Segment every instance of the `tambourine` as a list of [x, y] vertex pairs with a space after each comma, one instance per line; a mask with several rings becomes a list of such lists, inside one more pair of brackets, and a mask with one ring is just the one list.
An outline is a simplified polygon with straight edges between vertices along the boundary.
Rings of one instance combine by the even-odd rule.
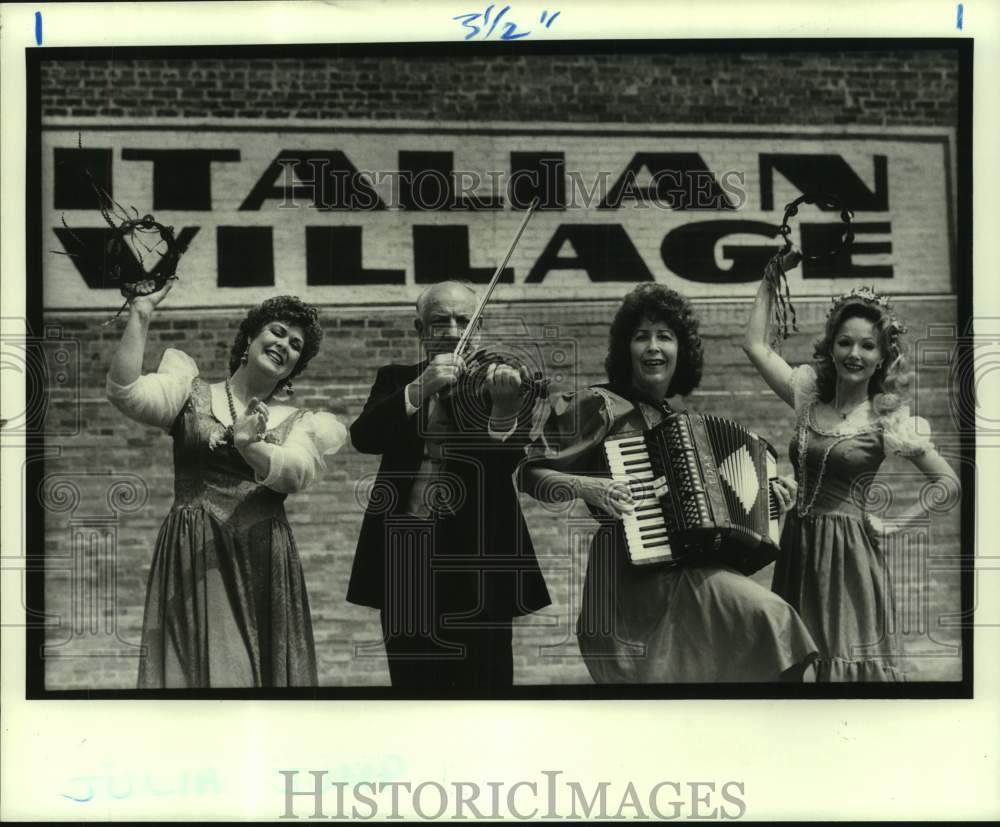
[[854, 242], [854, 235], [851, 223], [853, 212], [845, 207], [837, 196], [826, 193], [806, 193], [786, 205], [779, 232], [784, 241], [783, 246], [768, 263], [765, 276], [774, 297], [774, 325], [777, 332], [777, 338], [783, 340], [789, 338], [790, 330], [798, 333], [797, 316], [791, 300], [786, 274], [781, 262], [792, 250], [790, 218], [796, 217], [800, 204], [816, 205], [822, 209], [839, 211], [844, 226], [837, 243], [824, 252], [807, 256], [796, 250], [801, 261], [817, 261], [834, 256]]
[[[158, 292], [169, 280], [176, 279], [177, 266], [184, 250], [175, 237], [173, 228], [160, 223], [150, 214], [140, 216], [138, 209], [122, 207], [94, 178], [89, 169], [84, 168], [83, 173], [95, 196], [96, 206], [110, 230], [98, 261], [92, 260], [98, 253], [75, 234], [63, 218], [62, 223], [67, 231], [71, 249], [57, 252], [82, 260], [87, 267], [102, 271], [106, 280], [115, 283], [126, 301], [114, 316], [106, 322], [105, 326], [114, 321], [134, 298]], [[82, 149], [82, 133], [78, 138], [78, 147]]]
[[[168, 280], [174, 279], [181, 252], [172, 228], [156, 221], [152, 215], [148, 214], [140, 218], [125, 221], [116, 227], [106, 247], [111, 265], [108, 270], [109, 278], [119, 282], [119, 290], [126, 299], [153, 293], [161, 289]], [[138, 261], [141, 274], [129, 266], [127, 274], [123, 269], [123, 264], [129, 261], [130, 255], [126, 239], [131, 239], [133, 251], [140, 245], [149, 255], [159, 255], [159, 260], [151, 271], [145, 272], [141, 252]]]
[[784, 245], [779, 254], [782, 258], [792, 250], [791, 231], [789, 220], [797, 215], [799, 205], [804, 204], [816, 205], [822, 209], [838, 210], [844, 226], [838, 243], [826, 251], [817, 255], [807, 256], [802, 256], [802, 260], [815, 261], [835, 255], [855, 241], [851, 223], [853, 216], [853, 212], [843, 206], [839, 198], [835, 195], [823, 193], [808, 193], [802, 195], [785, 206], [784, 214], [779, 230], [784, 240]]
[[[173, 228], [157, 221], [150, 214], [121, 222], [116, 226], [105, 213], [105, 218], [114, 231], [106, 246], [108, 255], [106, 273], [111, 280], [118, 282], [120, 292], [126, 301], [114, 316], [104, 324], [109, 324], [117, 318], [134, 298], [152, 294], [162, 289], [166, 282], [177, 278], [176, 271], [182, 250], [175, 237]], [[146, 255], [159, 257], [151, 270], [145, 271]]]

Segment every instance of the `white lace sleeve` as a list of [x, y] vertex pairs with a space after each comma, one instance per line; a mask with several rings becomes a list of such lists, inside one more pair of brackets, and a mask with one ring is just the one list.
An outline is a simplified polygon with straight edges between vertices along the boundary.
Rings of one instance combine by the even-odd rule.
[[794, 403], [795, 413], [799, 414], [817, 399], [817, 375], [813, 366], [809, 364], [801, 364], [793, 370], [789, 379], [789, 387]]
[[168, 431], [190, 395], [192, 381], [198, 374], [197, 366], [191, 357], [179, 350], [168, 348], [164, 353], [156, 372], [142, 375], [129, 385], [120, 385], [112, 381], [109, 376], [106, 381], [106, 395], [110, 402], [124, 414], [135, 421]]
[[883, 417], [883, 430], [885, 452], [908, 458], [919, 457], [928, 450], [934, 450], [929, 423], [921, 417], [911, 417], [909, 407], [904, 405]]
[[327, 412], [303, 412], [293, 423], [282, 445], [274, 445], [270, 453], [270, 465], [267, 477], [257, 477], [259, 483], [281, 493], [293, 493], [306, 489], [326, 468], [325, 457], [333, 454], [340, 450], [347, 438], [347, 430], [334, 414]]

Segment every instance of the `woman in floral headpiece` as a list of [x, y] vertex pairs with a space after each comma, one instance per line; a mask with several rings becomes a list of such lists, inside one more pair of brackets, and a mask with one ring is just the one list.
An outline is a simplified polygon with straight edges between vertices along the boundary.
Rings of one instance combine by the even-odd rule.
[[140, 688], [312, 686], [318, 682], [309, 605], [301, 565], [283, 504], [287, 494], [303, 490], [325, 467], [324, 456], [337, 452], [346, 440], [346, 429], [332, 413], [308, 411], [286, 404], [291, 382], [318, 352], [322, 332], [315, 308], [292, 296], [275, 297], [250, 310], [237, 331], [224, 381], [212, 383], [203, 380], [194, 361], [182, 351], [167, 348], [155, 373], [141, 374], [147, 330], [155, 309], [174, 284], [170, 280], [158, 292], [130, 300], [130, 314], [107, 377], [107, 397], [126, 417], [169, 433], [173, 439], [175, 500], [159, 531], [148, 581], [138, 682]]
[[[793, 368], [769, 345], [773, 290], [782, 268], [794, 267], [800, 258], [795, 252], [781, 260], [773, 259], [758, 290], [743, 348], [770, 388], [796, 412], [797, 426], [789, 451], [798, 483], [797, 502], [786, 518], [781, 541], [782, 554], [776, 564], [772, 588], [798, 610], [820, 649], [818, 681], [891, 681], [904, 679], [899, 648], [891, 632], [893, 605], [881, 520], [864, 509], [869, 487], [887, 454], [906, 457], [931, 480], [944, 485], [958, 502], [958, 478], [933, 446], [926, 421], [912, 417], [900, 394], [908, 379], [901, 338], [907, 330], [892, 312], [889, 302], [869, 288], [856, 288], [833, 302], [822, 338], [816, 342], [813, 363]], [[901, 516], [901, 522], [924, 514], [919, 504]]]

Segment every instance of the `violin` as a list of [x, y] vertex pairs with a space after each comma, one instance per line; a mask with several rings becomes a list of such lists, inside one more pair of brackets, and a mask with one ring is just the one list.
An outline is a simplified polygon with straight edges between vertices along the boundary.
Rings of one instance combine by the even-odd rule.
[[462, 377], [466, 384], [470, 386], [471, 391], [479, 395], [490, 396], [486, 384], [490, 366], [499, 365], [512, 367], [521, 374], [521, 396], [531, 396], [533, 401], [540, 398], [547, 398], [550, 380], [540, 371], [531, 372], [521, 359], [515, 356], [494, 351], [490, 351], [484, 348], [474, 353], [466, 362], [466, 370]]
[[452, 422], [459, 432], [482, 431], [487, 427], [492, 403], [488, 389], [488, 377], [492, 367], [502, 365], [515, 368], [521, 375], [521, 408], [518, 414], [519, 421], [525, 415], [530, 416], [536, 401], [547, 397], [549, 381], [541, 371], [530, 371], [521, 359], [515, 356], [483, 348], [468, 356], [465, 355], [486, 306], [527, 224], [541, 201], [537, 197], [532, 200], [504, 258], [496, 269], [454, 350], [454, 354], [464, 358], [465, 370], [457, 383], [446, 393], [439, 394], [450, 414]]
[[448, 393], [439, 396], [447, 407], [452, 422], [458, 432], [482, 432], [488, 427], [492, 406], [488, 385], [488, 378], [492, 367], [501, 365], [511, 367], [518, 371], [521, 377], [521, 393], [519, 403], [518, 420], [523, 421], [531, 416], [537, 400], [547, 399], [550, 381], [541, 371], [531, 371], [520, 358], [512, 355], [490, 350], [484, 348], [477, 351], [466, 359], [464, 372]]

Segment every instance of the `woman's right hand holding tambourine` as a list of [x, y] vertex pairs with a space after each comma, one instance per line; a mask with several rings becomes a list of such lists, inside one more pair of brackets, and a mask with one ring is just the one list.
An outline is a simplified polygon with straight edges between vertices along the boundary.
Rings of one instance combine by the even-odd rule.
[[785, 272], [795, 268], [799, 264], [802, 259], [802, 254], [798, 251], [793, 249], [783, 255], [779, 261], [782, 268]]
[[[765, 269], [765, 281], [773, 281], [779, 279], [782, 273], [785, 273], [795, 268], [802, 261], [802, 255], [798, 250], [791, 249], [786, 253], [777, 258], [772, 258]], [[780, 268], [780, 272], [777, 272], [777, 268]]]
[[[136, 295], [130, 302], [130, 307], [141, 315], [148, 317], [153, 313], [155, 309], [163, 300], [172, 289], [175, 279], [167, 279], [160, 289], [144, 295]], [[136, 286], [138, 290], [148, 289], [156, 283], [151, 280], [138, 283]]]

